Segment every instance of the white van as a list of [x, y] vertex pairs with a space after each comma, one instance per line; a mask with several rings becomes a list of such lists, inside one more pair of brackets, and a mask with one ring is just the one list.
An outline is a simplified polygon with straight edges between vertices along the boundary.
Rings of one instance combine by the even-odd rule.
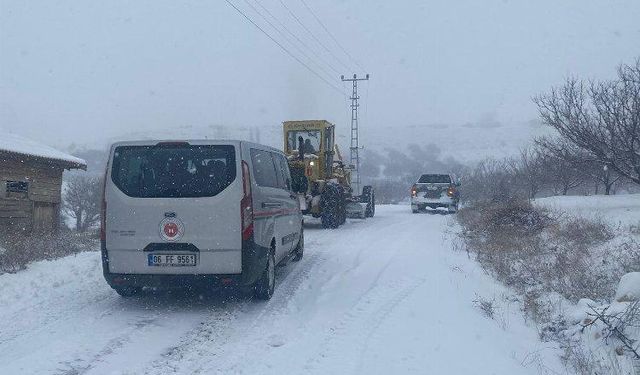
[[120, 142], [111, 146], [106, 173], [102, 206], [101, 239], [103, 272], [106, 282], [121, 295], [128, 296], [138, 293], [144, 287], [170, 288], [200, 286], [204, 287], [233, 286], [252, 288], [259, 299], [270, 299], [274, 290], [276, 265], [289, 259], [300, 260], [304, 250], [302, 216], [296, 196], [291, 190], [291, 178], [285, 155], [277, 149], [244, 141], [191, 140], [163, 142], [151, 141]]

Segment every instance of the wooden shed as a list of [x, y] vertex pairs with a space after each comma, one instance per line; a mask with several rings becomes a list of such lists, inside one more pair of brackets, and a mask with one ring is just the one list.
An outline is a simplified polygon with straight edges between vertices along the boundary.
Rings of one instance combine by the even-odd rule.
[[0, 133], [0, 232], [11, 233], [22, 232], [26, 234], [56, 231], [60, 220], [60, 212], [62, 181], [62, 176], [65, 169], [87, 169], [85, 161], [57, 150], [53, 148], [13, 134]]

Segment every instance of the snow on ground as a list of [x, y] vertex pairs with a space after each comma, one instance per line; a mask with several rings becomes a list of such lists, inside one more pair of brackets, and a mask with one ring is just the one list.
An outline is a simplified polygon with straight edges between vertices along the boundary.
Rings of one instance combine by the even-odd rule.
[[306, 224], [306, 248], [304, 260], [279, 268], [275, 295], [270, 302], [258, 302], [233, 294], [208, 294], [201, 295], [153, 293], [130, 299], [121, 298], [106, 285], [101, 275], [99, 252], [88, 252], [54, 261], [38, 262], [20, 273], [0, 275], [0, 370], [1, 374], [98, 374], [119, 373], [290, 374], [520, 374], [565, 373], [552, 344], [538, 342], [536, 331], [525, 323], [516, 304], [499, 303], [493, 320], [486, 317], [473, 301], [483, 298], [506, 302], [510, 293], [481, 270], [465, 253], [454, 251], [450, 231], [454, 224], [450, 216], [439, 214], [412, 215], [407, 206], [380, 206], [374, 219], [352, 220], [338, 230], [322, 230], [315, 220]]
[[606, 220], [613, 225], [638, 225], [640, 222], [640, 194], [607, 195], [580, 196], [558, 196], [536, 199], [536, 204], [556, 210], [560, 210], [574, 215], [586, 217], [599, 217]]

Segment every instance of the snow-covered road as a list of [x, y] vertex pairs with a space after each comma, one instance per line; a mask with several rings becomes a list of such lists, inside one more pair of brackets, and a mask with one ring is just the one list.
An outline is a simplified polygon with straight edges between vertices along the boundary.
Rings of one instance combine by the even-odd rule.
[[[89, 252], [51, 262], [40, 262], [17, 274], [0, 276], [0, 374], [98, 374], [119, 373], [288, 374], [517, 374], [564, 373], [551, 344], [538, 342], [535, 330], [525, 324], [515, 302], [508, 302], [511, 295], [488, 276], [465, 253], [452, 250], [452, 217], [439, 214], [411, 214], [408, 206], [380, 206], [374, 219], [352, 220], [338, 230], [323, 230], [314, 222], [307, 222], [305, 259], [279, 269], [275, 295], [270, 302], [259, 302], [233, 295], [194, 295], [156, 294], [124, 299], [115, 294], [102, 279], [98, 252]], [[493, 319], [486, 317], [473, 301], [495, 298], [497, 308]]]

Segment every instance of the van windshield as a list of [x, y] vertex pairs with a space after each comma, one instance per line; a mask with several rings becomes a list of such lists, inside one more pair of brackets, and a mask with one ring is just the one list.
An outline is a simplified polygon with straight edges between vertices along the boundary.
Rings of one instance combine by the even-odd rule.
[[421, 176], [418, 182], [419, 183], [451, 183], [451, 179], [449, 175], [443, 174], [426, 174]]
[[115, 148], [111, 173], [112, 182], [129, 197], [152, 198], [210, 197], [217, 195], [232, 183], [236, 176], [235, 149], [230, 145], [191, 145], [182, 143], [178, 144], [147, 146], [122, 146]]

